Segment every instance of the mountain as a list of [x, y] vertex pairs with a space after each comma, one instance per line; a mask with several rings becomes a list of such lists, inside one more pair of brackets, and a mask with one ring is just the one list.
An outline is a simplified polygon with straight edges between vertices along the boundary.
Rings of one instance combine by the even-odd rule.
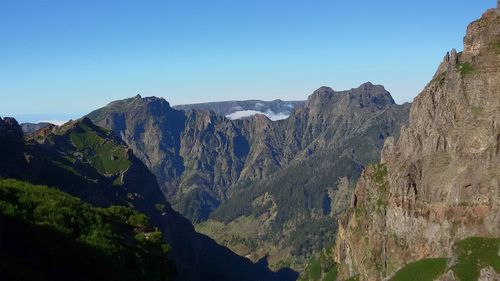
[[[257, 265], [217, 244], [206, 236], [196, 233], [191, 223], [173, 210], [165, 199], [158, 185], [155, 177], [122, 140], [112, 132], [94, 125], [88, 117], [69, 122], [60, 127], [47, 127], [31, 135], [25, 141], [21, 128], [13, 118], [6, 118], [0, 121], [0, 178], [14, 178], [36, 184], [48, 185], [78, 198], [94, 207], [107, 208], [113, 205], [122, 206], [145, 214], [153, 227], [161, 231], [166, 242], [170, 245], [169, 256], [174, 262], [178, 280], [294, 280], [297, 276], [291, 271], [271, 272], [265, 266]], [[43, 250], [43, 245], [34, 245], [31, 251]], [[17, 244], [28, 243], [20, 239], [9, 242]], [[54, 191], [53, 198], [47, 198], [55, 201], [59, 195]], [[75, 211], [70, 206], [60, 212]], [[27, 188], [36, 193], [38, 188], [33, 186]], [[35, 224], [41, 224], [35, 215]]]
[[[106, 208], [97, 208], [85, 203], [78, 199], [56, 189], [43, 186], [34, 186], [30, 184], [10, 179], [0, 179], [0, 279], [5, 280], [97, 280], [105, 279], [114, 280], [173, 280], [175, 272], [166, 256], [170, 247], [163, 242], [161, 233], [151, 226], [146, 216], [129, 208], [114, 206]], [[67, 257], [71, 252], [71, 258]]]
[[278, 99], [273, 101], [252, 100], [238, 101], [232, 101], [216, 102], [192, 104], [180, 105], [173, 106], [174, 109], [186, 111], [195, 110], [205, 110], [212, 111], [219, 115], [224, 116], [232, 120], [245, 118], [253, 116], [256, 114], [263, 114], [272, 120], [278, 120], [285, 119], [290, 116], [294, 108], [305, 105], [305, 101], [283, 101]]
[[38, 123], [24, 123], [20, 124], [22, 129], [23, 133], [27, 135], [31, 134], [39, 130], [49, 126], [53, 125], [53, 124], [46, 122], [42, 122]]
[[[259, 156], [265, 155], [262, 160], [267, 161], [269, 155], [279, 163], [279, 170], [267, 176], [248, 182], [240, 183], [239, 191], [225, 201], [211, 215], [210, 220], [196, 227], [201, 231], [207, 234], [241, 254], [257, 259], [267, 256], [271, 265], [276, 267], [289, 266], [300, 268], [308, 256], [322, 248], [333, 243], [333, 239], [325, 234], [336, 231], [335, 217], [345, 209], [352, 190], [354, 180], [358, 177], [365, 165], [378, 161], [378, 154], [386, 137], [391, 136], [398, 136], [400, 127], [407, 121], [409, 105], [397, 106], [390, 95], [382, 86], [365, 83], [358, 88], [337, 92], [327, 87], [320, 88], [311, 95], [303, 108], [299, 108], [286, 120], [276, 123], [265, 120], [257, 120], [255, 126], [260, 127], [259, 122], [265, 121], [268, 127], [255, 133], [261, 140], [255, 147]], [[271, 145], [261, 147], [262, 143], [269, 144], [269, 140], [273, 140]]]
[[[389, 93], [382, 86], [365, 83], [358, 88], [339, 92], [323, 87], [314, 92], [303, 106], [296, 108], [288, 119], [273, 122], [261, 114], [244, 120], [230, 120], [211, 111], [201, 110], [179, 111], [171, 107], [164, 99], [152, 97], [143, 98], [139, 96], [114, 102], [87, 115], [98, 125], [112, 130], [124, 140], [157, 177], [163, 191], [175, 209], [195, 223], [203, 222], [210, 218], [207, 224], [197, 228], [239, 253], [257, 261], [269, 255], [269, 263], [275, 268], [297, 263], [291, 258], [306, 255], [334, 240], [320, 235], [336, 228], [333, 217], [345, 208], [352, 189], [353, 180], [357, 178], [366, 164], [378, 161], [383, 142], [389, 136], [398, 136], [401, 125], [406, 123], [410, 105], [396, 105]], [[223, 228], [222, 234], [233, 238], [231, 242], [209, 230]], [[237, 229], [245, 224], [251, 229], [239, 234], [226, 229]], [[273, 250], [266, 250], [271, 243], [280, 244]], [[233, 221], [248, 222], [231, 225]], [[298, 246], [289, 247], [291, 241]]]
[[[415, 99], [411, 109], [409, 126], [402, 128], [399, 140], [388, 138], [385, 143], [380, 163], [367, 168], [359, 180], [348, 212], [340, 219], [334, 257], [339, 264], [339, 276], [344, 279], [353, 276], [361, 280], [380, 280], [393, 277], [397, 281], [403, 273], [428, 271], [432, 268], [441, 268], [435, 275], [422, 280], [495, 280], [500, 279], [500, 259], [497, 254], [500, 234], [500, 76], [500, 9], [488, 10], [479, 20], [469, 24], [464, 41], [464, 51], [459, 53], [453, 50], [447, 54], [431, 81]], [[445, 258], [444, 267], [439, 260]]]

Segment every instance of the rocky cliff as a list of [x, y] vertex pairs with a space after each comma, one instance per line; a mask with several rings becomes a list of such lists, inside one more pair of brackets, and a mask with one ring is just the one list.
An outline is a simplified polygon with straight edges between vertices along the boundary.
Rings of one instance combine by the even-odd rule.
[[[453, 50], [446, 55], [433, 79], [415, 99], [411, 109], [409, 126], [402, 128], [399, 140], [388, 138], [384, 146], [381, 163], [367, 168], [359, 180], [348, 213], [340, 220], [335, 251], [341, 278], [358, 275], [360, 280], [381, 280], [391, 275], [408, 263], [425, 258], [444, 258], [452, 256], [454, 243], [469, 236], [496, 237], [500, 236], [500, 73], [500, 10], [489, 10], [478, 20], [469, 25], [464, 40], [464, 51], [459, 53]], [[456, 280], [455, 272], [449, 272], [445, 280]], [[454, 261], [447, 267], [452, 269]]]
[[[378, 161], [377, 151], [381, 149], [384, 139], [388, 136], [398, 136], [400, 125], [405, 124], [409, 105], [396, 106], [390, 95], [382, 86], [366, 83], [357, 88], [346, 91], [335, 91], [327, 87], [320, 88], [311, 95], [303, 108], [299, 108], [288, 119], [281, 122], [271, 123], [256, 135], [263, 140], [257, 143], [270, 143], [270, 140], [279, 140], [264, 149], [273, 148], [271, 155], [282, 168], [262, 179], [250, 182], [240, 191], [224, 202], [211, 216], [211, 220], [199, 226], [200, 231], [209, 234], [222, 244], [227, 245], [241, 254], [257, 259], [267, 256], [271, 265], [278, 267], [284, 264], [289, 264], [297, 268], [301, 268], [306, 258], [319, 249], [333, 242], [325, 233], [337, 231], [334, 217], [345, 209], [343, 203], [352, 191], [352, 183], [361, 172], [365, 165]], [[241, 232], [236, 230], [242, 228], [247, 229], [246, 225], [253, 225], [247, 231]], [[220, 231], [219, 221], [224, 224], [224, 231]]]
[[0, 119], [0, 178], [13, 178], [37, 184], [49, 185], [57, 188], [97, 207], [107, 207], [111, 205], [118, 205], [130, 207], [145, 214], [150, 218], [153, 225], [162, 231], [165, 239], [171, 246], [170, 257], [175, 262], [178, 280], [294, 280], [296, 276], [295, 272], [285, 270], [277, 273], [270, 271], [267, 267], [254, 264], [248, 260], [235, 254], [228, 249], [217, 244], [211, 239], [194, 231], [193, 225], [170, 207], [159, 187], [155, 177], [124, 142], [111, 131], [98, 127], [87, 118], [69, 122], [59, 127], [47, 127], [31, 135], [25, 141], [21, 128], [13, 118]]
[[113, 130], [126, 142], [157, 177], [162, 189], [175, 208], [194, 222], [206, 219], [211, 211], [216, 208], [222, 199], [226, 197], [229, 188], [238, 180], [249, 150], [248, 140], [242, 136], [243, 128], [236, 126], [242, 122], [233, 122], [210, 111], [178, 111], [170, 107], [168, 102], [160, 98], [142, 98], [138, 96], [130, 99], [114, 102], [103, 108], [93, 112], [88, 116], [99, 125]]
[[41, 122], [39, 123], [22, 123], [20, 124], [24, 134], [28, 135], [33, 133], [37, 131], [46, 127], [52, 126], [53, 124], [46, 122]]
[[[398, 137], [400, 126], [407, 123], [410, 104], [396, 105], [389, 93], [382, 86], [365, 83], [359, 87], [345, 91], [335, 91], [327, 87], [320, 88], [311, 95], [303, 107], [297, 107], [288, 119], [273, 122], [262, 114], [243, 120], [230, 120], [213, 112], [201, 110], [179, 111], [172, 109], [164, 99], [137, 97], [112, 103], [87, 115], [97, 123], [116, 132], [157, 176], [165, 194], [175, 209], [195, 222], [201, 222], [211, 218], [208, 224], [198, 229], [242, 255], [249, 256], [256, 261], [268, 255], [272, 266], [277, 267], [296, 262], [294, 257], [306, 256], [329, 243], [333, 239], [322, 239], [322, 233], [336, 230], [335, 221], [330, 218], [342, 211], [345, 206], [340, 198], [347, 198], [352, 190], [348, 184], [358, 177], [365, 165], [379, 161], [380, 153], [384, 140], [390, 136]], [[239, 232], [225, 231], [223, 236], [233, 237], [230, 241], [209, 231], [220, 223], [226, 225], [243, 220], [249, 225], [260, 226], [250, 231]], [[342, 196], [336, 196], [340, 177], [344, 179]]]

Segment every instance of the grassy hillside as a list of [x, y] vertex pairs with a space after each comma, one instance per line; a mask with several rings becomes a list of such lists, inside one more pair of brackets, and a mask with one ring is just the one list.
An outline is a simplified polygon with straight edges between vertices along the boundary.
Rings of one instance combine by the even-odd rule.
[[456, 243], [455, 250], [458, 260], [456, 264], [452, 268], [459, 280], [464, 281], [470, 281], [477, 280], [480, 274], [480, 269], [491, 266], [498, 273], [500, 273], [500, 258], [499, 254], [500, 238], [486, 238], [472, 237]]
[[463, 281], [475, 281], [479, 278], [481, 269], [491, 267], [499, 274], [500, 272], [500, 258], [499, 254], [500, 238], [469, 237], [454, 244], [454, 254], [452, 258], [424, 259], [407, 265], [396, 273], [390, 280], [393, 281], [430, 281], [434, 280], [442, 275], [447, 271], [451, 271], [458, 280]]
[[[477, 281], [480, 276], [480, 271], [485, 268], [491, 267], [498, 274], [500, 274], [500, 258], [499, 254], [500, 238], [469, 237], [454, 244], [453, 253], [452, 257], [446, 258], [429, 258], [416, 261], [408, 264], [402, 268], [387, 280], [392, 281], [432, 281], [441, 277], [445, 274], [453, 274], [458, 281]], [[310, 259], [306, 268], [301, 274], [299, 281], [328, 281], [343, 280], [337, 277], [337, 272], [338, 265], [334, 263], [334, 259], [330, 251], [324, 251], [318, 256]], [[357, 275], [345, 280], [350, 281], [359, 280], [359, 276]], [[378, 166], [379, 169], [384, 166]], [[378, 170], [383, 172], [383, 169]]]
[[424, 259], [410, 264], [405, 267], [401, 270], [397, 272], [395, 276], [390, 281], [413, 281], [411, 280], [420, 281], [431, 281], [435, 279], [444, 273], [446, 269], [447, 265], [447, 258], [441, 258], [439, 259]]
[[43, 186], [37, 186], [11, 179], [0, 179], [0, 262], [0, 280], [172, 280], [174, 271], [166, 257], [169, 247], [164, 243], [160, 232], [150, 226], [148, 218], [144, 215], [129, 208], [114, 206], [106, 208], [96, 208], [56, 189]]
[[314, 257], [310, 259], [307, 266], [304, 271], [300, 276], [299, 281], [333, 281], [337, 280], [337, 266], [333, 260], [332, 253], [329, 249], [328, 251], [323, 251], [318, 257]]

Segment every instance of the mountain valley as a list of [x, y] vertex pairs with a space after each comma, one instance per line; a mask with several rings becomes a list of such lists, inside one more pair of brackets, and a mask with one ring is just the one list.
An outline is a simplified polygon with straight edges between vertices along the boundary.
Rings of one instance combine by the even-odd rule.
[[500, 3], [468, 25], [462, 51], [451, 50], [444, 57], [430, 81], [411, 103], [397, 104], [384, 86], [367, 82], [349, 90], [336, 90], [323, 85], [302, 101], [262, 100], [226, 101], [172, 106], [165, 98], [135, 96], [115, 101], [59, 126], [48, 123], [19, 123], [12, 117], [0, 118], [0, 280], [70, 280], [291, 281], [500, 281]]

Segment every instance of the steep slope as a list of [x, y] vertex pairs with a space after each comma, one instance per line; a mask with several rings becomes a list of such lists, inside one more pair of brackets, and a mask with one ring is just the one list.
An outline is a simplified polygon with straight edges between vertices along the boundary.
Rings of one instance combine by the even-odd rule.
[[408, 264], [391, 277], [389, 281], [421, 281], [444, 280], [457, 280], [468, 281], [479, 280], [483, 281], [496, 280], [500, 277], [500, 256], [498, 253], [500, 249], [500, 238], [469, 237], [454, 244], [452, 248], [452, 255], [448, 258], [430, 258], [424, 259]]
[[[391, 275], [406, 264], [425, 258], [440, 258], [452, 256], [453, 243], [470, 236], [499, 237], [500, 233], [500, 124], [500, 10], [488, 10], [479, 20], [469, 24], [464, 41], [464, 52], [458, 53], [454, 50], [446, 55], [433, 79], [415, 99], [411, 109], [409, 127], [403, 128], [398, 142], [391, 138], [386, 141], [382, 154], [382, 163], [368, 168], [358, 182], [351, 206], [346, 216], [340, 220], [336, 246], [336, 260], [340, 265], [340, 276], [344, 278], [358, 274], [360, 280], [379, 280]], [[477, 280], [461, 278], [450, 271], [446, 280]]]
[[[18, 181], [1, 179], [0, 187], [0, 280], [102, 280], [173, 280], [174, 271], [166, 257], [169, 248], [163, 241], [161, 232], [152, 228], [146, 216], [126, 207], [95, 208], [54, 188], [33, 185]], [[72, 258], [67, 258], [70, 252]]]
[[[333, 239], [326, 234], [337, 230], [334, 217], [345, 209], [343, 202], [348, 201], [350, 187], [365, 165], [379, 160], [378, 152], [387, 136], [397, 136], [400, 126], [406, 122], [406, 112], [410, 106], [396, 106], [390, 95], [383, 87], [367, 83], [358, 88], [341, 92], [336, 92], [326, 87], [321, 88], [310, 96], [304, 108], [298, 109], [288, 120], [268, 124], [275, 130], [266, 130], [256, 135], [264, 140], [277, 139], [273, 147], [275, 155], [278, 150], [282, 156], [273, 156], [283, 163], [280, 170], [260, 180], [251, 182], [222, 204], [211, 216], [211, 220], [198, 226], [197, 229], [214, 237], [221, 243], [228, 246], [243, 255], [247, 255], [256, 260], [267, 256], [271, 265], [276, 266], [291, 265], [298, 268], [314, 252], [332, 243]], [[246, 224], [251, 226], [246, 232], [237, 231]], [[221, 221], [226, 231], [220, 231], [221, 227]]]
[[230, 119], [239, 119], [249, 117], [258, 114], [264, 114], [272, 120], [279, 120], [284, 119], [291, 115], [293, 109], [304, 105], [306, 101], [288, 101], [276, 100], [272, 101], [252, 100], [247, 100], [243, 101], [234, 101], [214, 102], [194, 104], [177, 105], [172, 108], [185, 111], [196, 110], [205, 110], [212, 111], [219, 115], [224, 116]]
[[163, 233], [165, 239], [171, 246], [170, 257], [174, 260], [179, 280], [276, 280], [294, 280], [295, 274], [289, 271], [274, 273], [262, 266], [252, 264], [249, 260], [238, 256], [207, 237], [196, 233], [190, 222], [172, 210], [161, 191], [154, 176], [121, 140], [110, 131], [96, 126], [87, 118], [68, 123], [62, 126], [43, 129], [32, 135], [28, 141], [23, 141], [21, 128], [14, 119], [6, 118], [0, 121], [0, 176], [25, 180], [38, 184], [50, 185], [79, 198], [95, 206], [106, 207], [113, 205], [127, 206], [144, 213], [150, 218], [152, 225], [159, 228]]
[[232, 122], [210, 111], [190, 111], [185, 113], [171, 108], [168, 102], [159, 98], [143, 98], [138, 95], [134, 98], [114, 102], [103, 108], [93, 112], [87, 115], [99, 125], [114, 131], [133, 149], [136, 154], [150, 169], [157, 177], [162, 189], [174, 207], [194, 222], [206, 219], [211, 211], [217, 207], [221, 199], [225, 198], [228, 187], [235, 183], [238, 179], [248, 152], [248, 140], [242, 136], [241, 130]]
[[46, 122], [42, 122], [38, 123], [24, 123], [20, 124], [24, 133], [24, 134], [28, 135], [33, 133], [39, 130], [49, 126], [53, 125], [53, 124]]
[[[259, 260], [268, 254], [267, 248], [273, 241], [282, 240], [269, 260], [272, 266], [279, 267], [295, 260], [281, 261], [282, 256], [293, 256], [306, 255], [332, 241], [324, 238], [321, 234], [335, 229], [335, 223], [326, 218], [342, 211], [351, 189], [349, 183], [356, 179], [366, 164], [378, 161], [383, 142], [389, 136], [398, 136], [400, 127], [408, 119], [409, 105], [396, 105], [390, 95], [382, 86], [366, 83], [357, 88], [338, 93], [327, 87], [323, 87], [314, 92], [303, 107], [297, 107], [288, 119], [274, 122], [262, 115], [243, 120], [230, 120], [208, 111], [193, 110], [185, 112], [175, 110], [163, 99], [137, 97], [112, 103], [87, 115], [98, 124], [113, 130], [122, 138], [157, 176], [164, 192], [175, 209], [195, 222], [205, 221], [216, 208], [210, 223], [229, 223], [236, 220], [244, 220], [251, 225], [259, 225], [265, 222], [268, 226], [259, 228], [262, 233], [243, 233], [244, 238], [229, 231], [223, 233], [241, 242], [232, 243], [208, 230], [214, 225], [198, 228], [243, 255], [250, 255], [253, 260]], [[258, 218], [272, 215], [275, 211], [276, 215], [272, 220]], [[293, 249], [285, 243], [297, 244]], [[337, 193], [338, 185], [344, 188]], [[345, 178], [340, 185], [339, 178]]]

